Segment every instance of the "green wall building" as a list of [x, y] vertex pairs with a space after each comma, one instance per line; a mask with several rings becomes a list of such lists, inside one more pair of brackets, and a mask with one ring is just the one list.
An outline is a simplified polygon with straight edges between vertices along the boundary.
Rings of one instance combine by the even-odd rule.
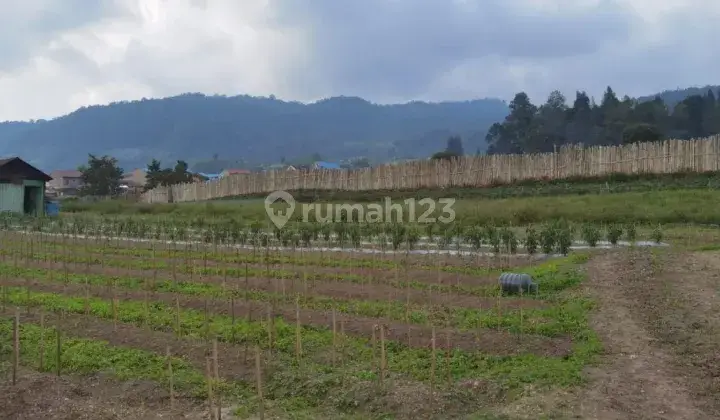
[[34, 216], [43, 216], [45, 212], [45, 184], [53, 178], [17, 157], [0, 159], [0, 212], [8, 212], [24, 214]]

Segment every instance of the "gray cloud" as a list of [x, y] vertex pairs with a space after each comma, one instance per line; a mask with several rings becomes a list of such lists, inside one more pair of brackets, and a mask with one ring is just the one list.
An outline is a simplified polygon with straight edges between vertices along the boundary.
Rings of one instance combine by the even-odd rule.
[[[712, 69], [720, 67], [720, 54], [710, 43], [720, 36], [720, 3], [708, 0], [598, 0], [380, 0], [351, 1], [318, 0], [147, 0], [142, 4], [135, 0], [65, 1], [27, 0], [7, 6], [0, 18], [0, 82], [0, 119], [46, 117], [69, 112], [79, 105], [200, 91], [208, 93], [275, 95], [284, 99], [312, 100], [335, 95], [358, 95], [377, 102], [421, 100], [448, 100], [492, 96], [510, 99], [516, 91], [525, 90], [535, 102], [541, 102], [551, 90], [560, 89], [570, 97], [579, 88], [597, 96], [609, 84], [621, 94], [643, 95], [664, 89], [717, 82]], [[153, 21], [147, 13], [159, 10], [159, 21]], [[697, 10], [704, 11], [700, 21]]]
[[64, 0], [60, 2], [52, 0], [29, 0], [20, 2], [12, 1], [4, 2], [0, 18], [0, 72], [9, 72], [23, 64], [59, 34], [66, 30], [73, 29], [98, 20], [106, 16], [112, 16], [119, 17], [123, 15], [122, 10], [113, 0]]
[[578, 12], [536, 13], [529, 14], [510, 6], [514, 2], [486, 0], [472, 2], [472, 8], [445, 0], [426, 0], [404, 1], [370, 0], [359, 2], [341, 2], [330, 0], [276, 0], [281, 13], [279, 19], [306, 27], [311, 34], [314, 70], [321, 73], [323, 82], [332, 90], [351, 90], [373, 95], [411, 95], [423, 92], [432, 81], [466, 61], [494, 56], [535, 60], [560, 58], [594, 53], [607, 42], [622, 41], [628, 37], [633, 18], [626, 9], [611, 1], [604, 1], [595, 6]]

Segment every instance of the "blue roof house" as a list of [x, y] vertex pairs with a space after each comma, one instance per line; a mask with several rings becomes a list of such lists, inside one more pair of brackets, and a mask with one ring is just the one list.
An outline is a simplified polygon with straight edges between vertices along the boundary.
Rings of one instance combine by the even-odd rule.
[[215, 180], [220, 178], [220, 174], [215, 174], [199, 172], [198, 175], [199, 175], [210, 180]]
[[341, 169], [340, 165], [336, 163], [318, 161], [313, 164], [313, 169]]

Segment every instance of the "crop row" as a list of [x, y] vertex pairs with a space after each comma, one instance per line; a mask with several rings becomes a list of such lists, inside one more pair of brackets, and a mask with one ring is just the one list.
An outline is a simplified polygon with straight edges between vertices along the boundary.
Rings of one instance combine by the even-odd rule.
[[331, 267], [341, 268], [394, 270], [403, 269], [409, 264], [415, 269], [479, 275], [496, 274], [501, 271], [491, 266], [506, 264], [506, 256], [497, 258], [487, 256], [469, 257], [432, 254], [428, 253], [409, 262], [405, 256], [374, 254], [369, 259], [360, 254], [353, 254], [310, 252], [301, 248], [288, 251], [275, 249], [245, 250], [238, 248], [230, 250], [222, 248], [216, 249], [209, 249], [197, 243], [180, 245], [160, 244], [155, 242], [139, 243], [128, 243], [108, 239], [59, 236], [12, 234], [0, 232], [0, 242], [7, 255], [22, 257], [30, 253], [78, 253], [97, 256], [98, 260], [104, 257], [133, 257], [156, 260], [175, 260], [187, 266], [194, 264], [207, 267], [208, 263], [222, 263], [230, 265], [241, 265], [245, 264], [270, 266]]
[[[494, 281], [488, 282], [486, 278], [499, 274], [499, 271], [484, 270], [484, 278], [475, 279], [456, 276], [443, 279], [439, 276], [432, 281], [410, 278], [407, 271], [395, 270], [391, 272], [358, 274], [332, 270], [315, 272], [304, 269], [297, 270], [272, 268], [268, 265], [261, 267], [208, 266], [188, 265], [174, 261], [116, 258], [106, 255], [86, 255], [78, 253], [67, 254], [30, 252], [19, 254], [10, 249], [0, 249], [0, 254], [6, 262], [10, 262], [15, 266], [23, 262], [27, 265], [35, 261], [62, 263], [67, 270], [69, 264], [83, 265], [87, 271], [92, 266], [98, 265], [102, 268], [116, 268], [148, 271], [147, 277], [170, 276], [176, 282], [179, 274], [190, 274], [191, 278], [213, 276], [221, 278], [221, 281], [229, 285], [247, 281], [248, 277], [297, 281], [305, 285], [318, 281], [330, 281], [363, 285], [385, 285], [400, 289], [410, 289], [441, 293], [460, 293], [481, 297], [496, 296], [499, 292], [499, 284]], [[563, 264], [584, 261], [585, 253], [559, 260], [551, 260], [539, 265], [527, 267], [517, 267], [514, 271], [532, 274], [540, 283], [539, 297], [543, 298], [572, 285], [554, 276]], [[477, 270], [473, 275], [479, 275], [483, 271]]]
[[[341, 247], [360, 248], [368, 244], [384, 249], [390, 246], [393, 250], [416, 249], [424, 233], [428, 244], [433, 242], [436, 247], [442, 249], [467, 244], [477, 250], [487, 246], [497, 253], [502, 252], [515, 253], [521, 245], [532, 255], [539, 250], [547, 254], [554, 252], [568, 254], [577, 230], [585, 242], [594, 247], [604, 236], [612, 244], [616, 244], [624, 236], [632, 243], [638, 238], [635, 224], [599, 226], [595, 224], [574, 225], [562, 220], [545, 223], [539, 230], [527, 226], [522, 237], [515, 228], [506, 225], [496, 226], [490, 223], [476, 226], [465, 226], [458, 224], [429, 224], [421, 225], [397, 223], [305, 223], [291, 224], [270, 230], [265, 226], [255, 223], [248, 227], [232, 222], [209, 223], [203, 219], [187, 223], [180, 221], [160, 221], [153, 223], [138, 218], [102, 219], [78, 216], [74, 218], [23, 220], [16, 222], [6, 217], [0, 221], [5, 229], [17, 228], [50, 233], [144, 239], [164, 239], [172, 241], [199, 240], [209, 244], [251, 245], [261, 247], [279, 244], [285, 247], [310, 247], [318, 242], [335, 243]], [[650, 235], [655, 243], [662, 240], [662, 229], [658, 225]]]
[[[183, 336], [191, 338], [216, 337], [223, 342], [259, 344], [266, 349], [295, 357], [298, 337], [302, 342], [302, 351], [309, 357], [334, 353], [337, 345], [335, 334], [327, 330], [293, 325], [280, 318], [260, 322], [184, 309], [177, 311], [171, 306], [154, 301], [151, 305], [136, 301], [111, 301], [95, 298], [67, 296], [37, 292], [24, 288], [15, 287], [6, 289], [5, 297], [10, 304], [41, 308], [46, 311], [82, 314], [87, 313], [96, 317], [133, 324], [163, 331], [177, 331]], [[547, 378], [548, 373], [558, 371], [553, 375], [564, 375], [563, 382], [568, 383], [576, 382], [578, 371], [590, 356], [598, 350], [596, 340], [587, 336], [586, 329], [580, 329], [577, 335], [579, 341], [575, 345], [575, 352], [568, 357], [551, 357], [526, 354], [519, 357], [498, 357], [456, 350], [450, 352], [449, 361], [443, 362], [441, 355], [437, 355], [436, 364], [448, 363], [457, 378], [470, 376], [489, 379], [512, 378], [521, 382], [532, 382], [558, 378]], [[409, 348], [398, 342], [388, 342], [386, 350], [389, 370], [409, 375], [419, 380], [428, 381], [432, 354], [429, 349]], [[357, 369], [355, 373], [367, 375], [372, 372], [375, 350], [369, 337], [365, 339], [346, 337], [342, 339], [347, 360], [352, 360]], [[574, 369], [556, 369], [562, 365], [568, 365]], [[577, 323], [585, 323], [585, 319], [578, 319]]]
[[[337, 311], [348, 315], [375, 318], [384, 318], [421, 325], [449, 326], [466, 330], [481, 328], [496, 328], [504, 330], [553, 336], [571, 333], [575, 322], [563, 316], [567, 306], [572, 306], [573, 302], [556, 298], [551, 301], [554, 305], [537, 308], [516, 309], [513, 304], [523, 303], [498, 298], [488, 301], [483, 308], [453, 306], [453, 302], [449, 300], [450, 305], [429, 305], [422, 303], [411, 303], [402, 296], [395, 300], [341, 299], [304, 293], [292, 293], [272, 292], [235, 286], [200, 282], [182, 282], [169, 279], [116, 275], [105, 275], [33, 268], [16, 267], [11, 264], [0, 264], [0, 275], [7, 279], [16, 278], [57, 283], [99, 286], [157, 293], [170, 293], [229, 301], [237, 299], [235, 303], [250, 302], [264, 302], [274, 305], [291, 305], [295, 303], [302, 309], [317, 311]], [[568, 269], [551, 273], [537, 280], [542, 287], [547, 283], [549, 289], [560, 286], [564, 288], [578, 283], [581, 279], [578, 272]]]

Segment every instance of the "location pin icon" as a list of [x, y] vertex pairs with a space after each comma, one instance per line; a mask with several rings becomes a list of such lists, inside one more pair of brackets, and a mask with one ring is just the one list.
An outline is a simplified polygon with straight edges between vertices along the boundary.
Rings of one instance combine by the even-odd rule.
[[[291, 194], [285, 191], [275, 191], [267, 196], [265, 199], [265, 208], [268, 215], [273, 224], [280, 230], [290, 219], [295, 209], [295, 201]], [[272, 207], [278, 200], [282, 200], [288, 204], [288, 208], [284, 212], [280, 211], [277, 214]]]

